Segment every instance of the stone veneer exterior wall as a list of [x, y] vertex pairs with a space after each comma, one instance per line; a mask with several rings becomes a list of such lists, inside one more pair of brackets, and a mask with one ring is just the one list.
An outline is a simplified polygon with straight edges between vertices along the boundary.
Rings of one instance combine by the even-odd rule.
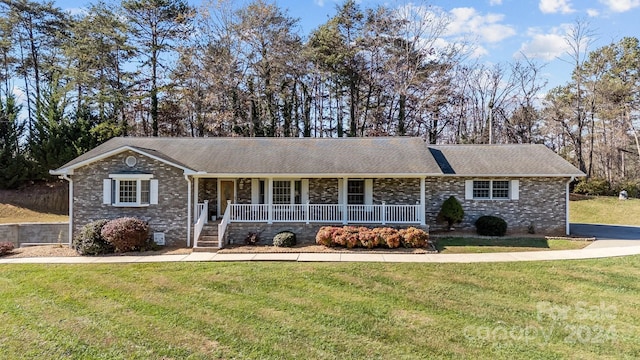
[[469, 230], [475, 230], [475, 222], [481, 215], [492, 215], [502, 217], [508, 224], [508, 233], [518, 232], [527, 233], [530, 223], [534, 226], [536, 232], [542, 234], [564, 234], [566, 230], [566, 184], [569, 178], [519, 178], [519, 200], [465, 200], [465, 180], [470, 180], [474, 178], [463, 178], [443, 177], [443, 178], [426, 178], [426, 196], [425, 203], [426, 221], [433, 229], [446, 227], [446, 223], [436, 223], [436, 218], [443, 202], [451, 195], [455, 196], [461, 203], [465, 212], [463, 222], [454, 227]]
[[373, 180], [373, 204], [380, 204], [384, 202], [389, 205], [414, 205], [420, 203], [420, 179], [416, 178], [382, 178]]
[[[187, 234], [187, 192], [188, 186], [182, 170], [164, 163], [131, 151], [124, 152], [77, 169], [72, 176], [73, 182], [73, 231], [75, 235], [82, 226], [90, 222], [101, 219], [111, 219], [127, 216], [139, 218], [148, 222], [150, 226], [151, 232], [164, 232], [166, 245], [186, 246]], [[110, 174], [131, 172], [133, 171], [152, 173], [158, 181], [158, 204], [141, 207], [117, 207], [107, 204], [103, 204], [103, 179], [108, 179]], [[126, 156], [136, 156], [137, 162], [136, 167], [130, 168], [124, 163]]]
[[309, 180], [309, 199], [310, 203], [315, 204], [337, 204], [339, 199], [338, 190], [338, 179], [334, 178], [313, 178]]

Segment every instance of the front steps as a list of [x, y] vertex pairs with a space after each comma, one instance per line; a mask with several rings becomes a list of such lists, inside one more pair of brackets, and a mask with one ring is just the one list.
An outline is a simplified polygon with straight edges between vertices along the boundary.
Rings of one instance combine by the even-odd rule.
[[214, 222], [210, 222], [204, 225], [201, 233], [197, 243], [197, 247], [192, 248], [194, 252], [216, 252], [218, 249], [218, 227], [219, 221]]

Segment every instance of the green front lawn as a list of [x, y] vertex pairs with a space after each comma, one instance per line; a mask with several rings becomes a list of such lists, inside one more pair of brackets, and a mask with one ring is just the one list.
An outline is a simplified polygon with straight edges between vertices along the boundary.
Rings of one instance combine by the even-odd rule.
[[437, 238], [437, 247], [440, 253], [480, 253], [503, 252], [531, 251], [550, 250], [562, 250], [581, 249], [592, 243], [587, 241], [570, 240], [562, 239], [528, 238], [485, 238], [463, 237], [444, 237], [442, 238]]
[[640, 199], [618, 200], [618, 197], [594, 197], [584, 200], [574, 201], [570, 201], [570, 222], [575, 223], [615, 224], [618, 225], [640, 225]]
[[75, 359], [260, 359], [350, 359], [511, 358], [534, 359], [581, 358], [639, 358], [640, 352], [640, 256], [582, 261], [472, 264], [296, 263], [184, 263], [87, 265], [0, 265], [0, 358]]

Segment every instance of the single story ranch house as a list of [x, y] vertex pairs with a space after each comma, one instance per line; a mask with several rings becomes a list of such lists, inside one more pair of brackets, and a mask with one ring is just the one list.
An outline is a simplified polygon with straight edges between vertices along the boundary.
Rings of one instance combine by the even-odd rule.
[[496, 215], [506, 220], [510, 232], [525, 232], [533, 227], [538, 234], [567, 233], [569, 183], [584, 174], [544, 145], [429, 145], [419, 138], [397, 137], [360, 138], [141, 138], [119, 137], [108, 141], [50, 173], [69, 181], [70, 207], [70, 239], [84, 225], [94, 220], [133, 216], [149, 222], [155, 242], [176, 246], [221, 247], [228, 242], [241, 243], [248, 232], [260, 232], [267, 241], [280, 230], [293, 230], [302, 241], [313, 239], [319, 226], [334, 224], [362, 224], [370, 226], [399, 226], [446, 227], [435, 220], [444, 200], [453, 195], [461, 202], [466, 215], [458, 228], [473, 229], [475, 220], [482, 215]]

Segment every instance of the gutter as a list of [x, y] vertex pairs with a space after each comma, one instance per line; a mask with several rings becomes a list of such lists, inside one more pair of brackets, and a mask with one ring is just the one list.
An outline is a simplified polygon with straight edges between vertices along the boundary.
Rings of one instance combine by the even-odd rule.
[[188, 184], [187, 197], [187, 237], [186, 241], [187, 247], [190, 247], [191, 229], [191, 211], [192, 185], [188, 175], [185, 171], [184, 177]]
[[65, 172], [59, 175], [59, 179], [63, 179], [69, 182], [69, 189], [68, 193], [69, 199], [69, 214], [68, 237], [69, 235], [68, 245], [71, 249], [72, 245], [73, 233], [73, 197], [74, 199], [73, 190], [73, 181]]
[[577, 176], [571, 176], [570, 180], [566, 183], [566, 188], [565, 192], [566, 196], [565, 203], [565, 209], [566, 213], [565, 216], [566, 226], [565, 233], [566, 235], [570, 235], [570, 229], [569, 214], [570, 216], [569, 209], [569, 186], [571, 182], [575, 181], [576, 177]]

